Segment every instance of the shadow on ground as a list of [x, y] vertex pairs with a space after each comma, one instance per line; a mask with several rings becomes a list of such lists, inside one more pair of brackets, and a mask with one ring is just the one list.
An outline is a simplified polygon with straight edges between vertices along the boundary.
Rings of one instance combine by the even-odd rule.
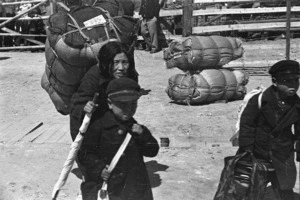
[[9, 57], [0, 57], [0, 60], [5, 60], [11, 58]]
[[159, 164], [156, 160], [153, 160], [146, 162], [146, 165], [152, 188], [153, 188], [157, 187], [161, 185], [161, 180], [160, 175], [155, 172], [163, 171], [167, 171], [165, 170], [169, 168], [169, 166], [161, 164]]

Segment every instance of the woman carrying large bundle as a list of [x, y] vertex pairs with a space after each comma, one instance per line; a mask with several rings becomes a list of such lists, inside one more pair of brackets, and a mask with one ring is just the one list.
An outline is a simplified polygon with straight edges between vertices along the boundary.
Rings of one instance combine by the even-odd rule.
[[[99, 65], [94, 66], [85, 74], [77, 91], [72, 97], [71, 101], [70, 118], [70, 130], [73, 141], [75, 139], [85, 113], [89, 112], [93, 112], [90, 124], [86, 134], [90, 131], [94, 131], [98, 127], [93, 122], [101, 116], [108, 108], [106, 101], [107, 97], [105, 93], [108, 82], [116, 78], [124, 77], [128, 77], [134, 80], [138, 81], [138, 74], [135, 69], [134, 56], [132, 51], [128, 52], [128, 48], [123, 44], [119, 42], [115, 41], [111, 41], [104, 45], [100, 50], [98, 55]], [[99, 96], [95, 104], [92, 101], [93, 97], [96, 92], [98, 92]]]

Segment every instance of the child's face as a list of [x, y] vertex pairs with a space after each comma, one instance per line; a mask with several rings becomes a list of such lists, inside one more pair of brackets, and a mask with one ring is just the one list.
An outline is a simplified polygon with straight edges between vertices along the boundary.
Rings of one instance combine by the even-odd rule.
[[277, 84], [278, 91], [283, 94], [283, 95], [287, 97], [292, 96], [294, 96], [299, 88], [299, 78], [297, 77], [293, 78], [285, 79], [284, 78], [280, 79], [278, 79]]
[[124, 121], [124, 122], [129, 120], [133, 117], [136, 112], [137, 108], [137, 100], [129, 101], [111, 101], [109, 98], [108, 100], [108, 104], [110, 109], [113, 113], [120, 121]]

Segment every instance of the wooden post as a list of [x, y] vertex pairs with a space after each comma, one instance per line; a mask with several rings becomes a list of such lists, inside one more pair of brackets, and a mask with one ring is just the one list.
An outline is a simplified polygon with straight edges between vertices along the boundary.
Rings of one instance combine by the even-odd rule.
[[57, 4], [56, 0], [50, 0], [51, 14], [50, 12], [51, 15], [55, 13], [57, 13]]
[[183, 35], [181, 36], [186, 37], [192, 34], [193, 20], [193, 0], [186, 0], [184, 1], [183, 12]]
[[287, 9], [286, 20], [286, 59], [289, 60], [290, 58], [290, 39], [291, 33], [290, 35], [291, 23], [291, 1], [289, 0], [287, 0], [286, 5]]

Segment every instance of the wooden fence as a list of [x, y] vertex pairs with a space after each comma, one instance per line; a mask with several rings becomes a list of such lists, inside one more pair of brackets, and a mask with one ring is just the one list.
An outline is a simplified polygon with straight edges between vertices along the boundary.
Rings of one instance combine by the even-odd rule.
[[[165, 25], [170, 31], [171, 27], [164, 19], [167, 17], [182, 16], [183, 27], [182, 28], [182, 36], [186, 36], [194, 34], [215, 34], [216, 32], [237, 31], [262, 31], [283, 30], [288, 27], [291, 30], [300, 30], [300, 6], [292, 6], [289, 12], [287, 12], [288, 6], [276, 7], [263, 7], [241, 8], [241, 5], [245, 4], [270, 2], [274, 3], [278, 2], [282, 2], [282, 0], [183, 0], [183, 9], [169, 10], [160, 10], [161, 23]], [[0, 20], [5, 22], [0, 23], [0, 29], [6, 33], [0, 33], [0, 36], [20, 36], [25, 38], [36, 45], [35, 46], [21, 47], [2, 47], [0, 50], [6, 50], [18, 48], [42, 48], [42, 43], [31, 38], [38, 35], [26, 34], [22, 34], [6, 28], [5, 25], [14, 20], [29, 20], [46, 19], [50, 16], [33, 17], [35, 18], [25, 17], [22, 16], [39, 6], [46, 3], [50, 3], [51, 13], [56, 12], [56, 0], [51, 0], [34, 0], [30, 1], [24, 1], [8, 3], [3, 3], [3, 7], [8, 5], [29, 3], [35, 4], [34, 6], [12, 18], [0, 17]], [[278, 15], [279, 14], [288, 16], [282, 20], [282, 18], [261, 20], [252, 19], [246, 20], [242, 20], [241, 16], [254, 16], [265, 15], [268, 14]], [[214, 22], [221, 21], [225, 18], [229, 18], [236, 19], [229, 21], [232, 23], [222, 24], [217, 24]], [[293, 14], [297, 17], [290, 18]], [[210, 7], [204, 6], [202, 5], [210, 5]], [[200, 9], [194, 9], [200, 6]], [[286, 23], [290, 20], [290, 24]], [[290, 16], [285, 14], [290, 13]], [[288, 2], [292, 0], [285, 0]]]

